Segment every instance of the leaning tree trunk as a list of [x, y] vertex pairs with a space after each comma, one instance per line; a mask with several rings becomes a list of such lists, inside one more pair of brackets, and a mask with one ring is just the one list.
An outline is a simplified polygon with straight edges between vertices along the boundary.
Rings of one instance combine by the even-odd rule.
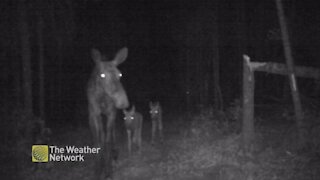
[[276, 0], [276, 4], [277, 8], [281, 32], [284, 51], [288, 70], [288, 74], [290, 85], [293, 100], [294, 106], [296, 123], [298, 128], [299, 142], [300, 147], [305, 145], [305, 141], [304, 134], [302, 125], [303, 123], [303, 116], [300, 98], [299, 95], [299, 90], [297, 85], [296, 80], [294, 69], [294, 60], [292, 54], [291, 47], [289, 39], [288, 31], [286, 23], [283, 9], [281, 0]]
[[22, 0], [20, 0], [19, 3], [19, 12], [19, 26], [21, 42], [21, 52], [22, 64], [23, 82], [24, 102], [24, 107], [26, 111], [29, 115], [33, 113], [32, 106], [33, 102], [32, 101], [32, 86], [31, 67], [31, 63], [30, 61], [31, 57], [30, 36], [29, 26], [27, 22], [27, 10], [26, 1]]

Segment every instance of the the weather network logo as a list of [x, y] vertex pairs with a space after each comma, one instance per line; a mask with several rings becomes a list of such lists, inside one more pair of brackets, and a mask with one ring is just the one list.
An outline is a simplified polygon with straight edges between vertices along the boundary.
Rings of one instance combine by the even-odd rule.
[[48, 145], [33, 145], [32, 148], [32, 162], [48, 162], [49, 153], [49, 149]]
[[91, 147], [87, 146], [79, 147], [73, 146], [75, 145], [69, 146], [60, 147], [53, 145], [33, 145], [32, 148], [32, 162], [62, 162], [66, 161], [73, 162], [81, 162], [85, 161], [85, 158], [87, 154], [99, 154], [101, 149], [100, 147]]

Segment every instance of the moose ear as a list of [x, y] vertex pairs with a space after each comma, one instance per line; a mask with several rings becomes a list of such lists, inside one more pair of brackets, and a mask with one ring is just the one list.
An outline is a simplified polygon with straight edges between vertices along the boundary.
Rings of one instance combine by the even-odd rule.
[[135, 106], [133, 104], [131, 111], [131, 112], [135, 112]]
[[93, 60], [96, 64], [99, 64], [101, 62], [102, 56], [99, 50], [95, 49], [91, 49], [91, 56]]
[[115, 66], [116, 66], [120, 64], [125, 61], [128, 55], [128, 49], [129, 48], [125, 47], [121, 49], [117, 52], [117, 53], [113, 61], [112, 61]]

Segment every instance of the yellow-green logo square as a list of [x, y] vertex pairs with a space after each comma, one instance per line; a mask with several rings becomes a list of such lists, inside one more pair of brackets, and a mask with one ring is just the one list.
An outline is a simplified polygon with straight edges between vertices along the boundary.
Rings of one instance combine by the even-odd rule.
[[48, 162], [48, 155], [49, 150], [48, 145], [33, 145], [32, 148], [32, 162]]

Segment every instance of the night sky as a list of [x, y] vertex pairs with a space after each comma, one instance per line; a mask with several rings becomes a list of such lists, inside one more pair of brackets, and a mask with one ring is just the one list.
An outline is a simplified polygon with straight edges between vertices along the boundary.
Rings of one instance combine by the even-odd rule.
[[[125, 63], [119, 67], [123, 74], [122, 82], [127, 92], [131, 103], [138, 104], [143, 111], [147, 108], [148, 101], [153, 99], [161, 101], [171, 110], [186, 105], [186, 92], [190, 92], [193, 105], [202, 104], [208, 106], [213, 104], [213, 61], [219, 61], [220, 84], [225, 106], [234, 99], [241, 96], [242, 54], [246, 53], [255, 61], [285, 62], [279, 31], [279, 24], [274, 1], [236, 0], [231, 1], [197, 0], [169, 0], [159, 1], [141, 0], [137, 1], [125, 0], [87, 0], [77, 1], [69, 0], [67, 1], [26, 1], [27, 14], [25, 18], [29, 26], [32, 70], [33, 103], [35, 115], [38, 113], [38, 81], [39, 67], [37, 32], [38, 11], [44, 20], [43, 32], [44, 52], [45, 111], [49, 119], [67, 119], [71, 121], [81, 112], [86, 111], [86, 85], [94, 64], [90, 56], [90, 48], [96, 48], [105, 53], [108, 58], [112, 58], [119, 49], [126, 46], [129, 50], [129, 56]], [[8, 1], [1, 1], [0, 23], [1, 29], [0, 37], [1, 71], [2, 92], [5, 97], [2, 103], [8, 103], [10, 98], [17, 102], [21, 100], [22, 92], [15, 93], [22, 82], [21, 43], [19, 35], [19, 14], [18, 1]], [[284, 1], [285, 10], [295, 61], [299, 65], [319, 67], [320, 25], [320, 14], [315, 1]], [[273, 75], [257, 74], [264, 79], [257, 83], [257, 93], [266, 96], [280, 96], [281, 88], [271, 89], [269, 84], [282, 84], [285, 78]], [[314, 86], [313, 80], [304, 80], [301, 92], [308, 94]], [[203, 86], [202, 82], [206, 82], [208, 101], [199, 100], [198, 95], [202, 93], [199, 87]]]

